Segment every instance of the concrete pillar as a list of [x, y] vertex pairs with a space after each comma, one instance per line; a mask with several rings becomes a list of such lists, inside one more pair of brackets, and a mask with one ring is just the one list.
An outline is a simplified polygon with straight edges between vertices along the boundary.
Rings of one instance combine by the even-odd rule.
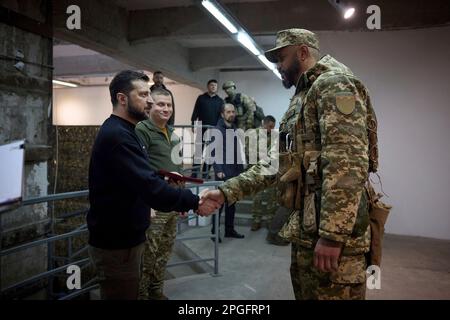
[[[0, 145], [19, 139], [26, 139], [27, 143], [25, 171], [25, 198], [47, 195], [49, 183], [49, 160], [52, 156], [51, 148], [47, 147], [51, 142], [52, 130], [51, 126], [52, 76], [52, 38], [32, 32], [34, 17], [26, 16], [21, 16], [18, 27], [10, 20], [8, 24], [0, 23], [0, 38], [2, 42], [0, 49]], [[49, 230], [50, 224], [47, 203], [20, 208], [0, 215], [1, 249], [13, 247], [26, 242], [43, 237]], [[41, 272], [47, 270], [47, 246], [40, 246], [3, 257], [0, 262], [1, 280], [0, 286], [3, 288]], [[35, 3], [36, 8], [28, 8], [28, 12], [38, 12], [39, 19], [46, 16], [46, 7], [40, 2]], [[13, 14], [17, 15], [21, 5], [21, 1], [9, 1], [10, 8], [0, 7], [4, 14], [9, 9], [17, 10]], [[29, 293], [37, 288], [30, 288]]]

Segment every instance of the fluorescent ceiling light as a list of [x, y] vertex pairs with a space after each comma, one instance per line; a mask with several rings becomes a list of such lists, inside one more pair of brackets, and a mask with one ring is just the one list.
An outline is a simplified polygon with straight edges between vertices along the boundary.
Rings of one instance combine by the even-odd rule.
[[252, 40], [248, 35], [247, 33], [240, 31], [237, 36], [237, 40], [248, 49], [255, 55], [257, 56], [260, 55], [260, 51], [256, 48]]
[[237, 33], [238, 31], [237, 29], [225, 16], [215, 5], [207, 0], [203, 0], [201, 4], [223, 25], [233, 34]]
[[344, 19], [348, 19], [353, 16], [353, 15], [355, 12], [355, 8], [351, 7], [352, 8], [347, 8], [345, 11], [344, 15]]
[[54, 84], [70, 87], [78, 87], [78, 85], [72, 83], [56, 80], [52, 80], [53, 85]]
[[[245, 32], [243, 27], [242, 29], [237, 20], [223, 8], [220, 3], [213, 0], [202, 0], [201, 2], [202, 6], [222, 24], [231, 34], [231, 38], [238, 41], [238, 42], [252, 53], [270, 70], [274, 72], [277, 77], [281, 79], [281, 76], [277, 70], [275, 65], [269, 61], [262, 53], [262, 51], [250, 35]], [[236, 27], [232, 22], [236, 23]], [[199, 4], [200, 0], [196, 3]], [[229, 17], [231, 21], [228, 19]]]
[[268, 68], [271, 70], [275, 69], [275, 65], [268, 60], [265, 56], [264, 54], [260, 54], [259, 56], [258, 54], [258, 59]]

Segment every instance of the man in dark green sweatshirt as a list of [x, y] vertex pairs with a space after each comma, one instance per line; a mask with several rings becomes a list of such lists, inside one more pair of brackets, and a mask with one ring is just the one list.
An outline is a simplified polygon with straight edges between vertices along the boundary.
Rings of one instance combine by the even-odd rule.
[[[147, 240], [144, 252], [142, 276], [140, 283], [140, 299], [161, 300], [166, 300], [167, 298], [163, 293], [163, 287], [166, 265], [170, 257], [176, 236], [176, 224], [179, 213], [175, 211], [169, 212], [158, 211], [152, 212], [151, 225], [147, 232]], [[181, 165], [173, 162], [171, 158], [172, 151], [180, 142], [179, 137], [173, 132], [173, 128], [168, 126], [168, 121], [172, 114], [172, 100], [169, 92], [163, 89], [155, 89], [151, 94], [154, 100], [154, 104], [149, 112], [149, 119], [141, 122], [136, 126], [136, 133], [140, 138], [145, 146], [149, 157], [150, 167], [156, 171], [161, 169], [172, 172], [180, 173], [181, 169]], [[169, 184], [176, 186], [174, 182], [168, 181]]]

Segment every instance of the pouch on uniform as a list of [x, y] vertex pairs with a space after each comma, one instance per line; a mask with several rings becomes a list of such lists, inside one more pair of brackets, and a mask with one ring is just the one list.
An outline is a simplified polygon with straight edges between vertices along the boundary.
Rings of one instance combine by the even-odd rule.
[[297, 243], [300, 242], [300, 214], [299, 210], [295, 210], [291, 212], [287, 221], [278, 233], [279, 236], [285, 240], [293, 243]]
[[305, 195], [304, 202], [303, 224], [303, 228], [305, 232], [312, 233], [317, 231], [316, 211], [315, 198], [315, 193], [310, 193], [307, 195]]
[[381, 266], [382, 251], [382, 247], [384, 232], [385, 231], [384, 227], [391, 209], [392, 209], [392, 206], [386, 204], [379, 200], [381, 195], [376, 193], [372, 185], [369, 182], [366, 186], [367, 194], [369, 198], [369, 214], [371, 230], [371, 244], [370, 251], [368, 255], [368, 260], [369, 265], [374, 265]]
[[295, 209], [295, 201], [297, 190], [297, 181], [281, 182], [281, 178], [288, 172], [292, 165], [293, 160], [291, 152], [282, 152], [279, 156], [279, 171], [277, 175], [277, 195], [278, 201], [280, 205], [290, 209]]

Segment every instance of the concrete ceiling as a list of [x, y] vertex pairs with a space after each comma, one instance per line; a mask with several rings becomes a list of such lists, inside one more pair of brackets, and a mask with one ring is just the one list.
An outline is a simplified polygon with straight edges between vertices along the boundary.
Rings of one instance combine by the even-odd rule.
[[[210, 78], [215, 78], [221, 69], [231, 69], [242, 70], [259, 68], [264, 69], [254, 57], [250, 55], [228, 36], [212, 17], [203, 11], [195, 0], [90, 0], [62, 0], [54, 2], [54, 24], [55, 36], [61, 40], [55, 48], [55, 76], [82, 74], [106, 74], [128, 67], [133, 67], [153, 71], [159, 68], [174, 80], [199, 87], [204, 87], [204, 83]], [[366, 9], [369, 5], [376, 4], [381, 8], [381, 17], [382, 31], [450, 25], [450, 0], [427, 0], [369, 0], [349, 1], [357, 10], [355, 17], [348, 21], [343, 19], [327, 0], [221, 0], [222, 4], [252, 35], [260, 46], [264, 48], [273, 45], [277, 30], [293, 27], [301, 27], [316, 31], [354, 31], [371, 32], [366, 27]], [[67, 16], [65, 9], [72, 4], [80, 5], [82, 15], [82, 30], [71, 31], [65, 27]], [[78, 45], [78, 47], [68, 45], [67, 42]], [[84, 52], [81, 47], [92, 50]]]

